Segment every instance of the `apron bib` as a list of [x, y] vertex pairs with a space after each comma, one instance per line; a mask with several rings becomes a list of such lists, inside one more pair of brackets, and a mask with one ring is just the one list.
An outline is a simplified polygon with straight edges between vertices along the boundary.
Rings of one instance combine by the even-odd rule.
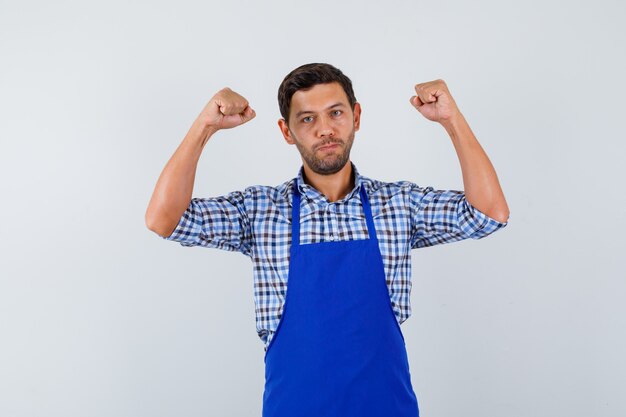
[[287, 293], [282, 315], [278, 326], [265, 354], [265, 385], [262, 417], [419, 417], [418, 404], [411, 384], [408, 359], [403, 335], [393, 312], [385, 279], [384, 269], [368, 198], [364, 187], [360, 187], [360, 195], [367, 222], [369, 239], [324, 242], [300, 245], [300, 193], [294, 180], [292, 215], [292, 234]]

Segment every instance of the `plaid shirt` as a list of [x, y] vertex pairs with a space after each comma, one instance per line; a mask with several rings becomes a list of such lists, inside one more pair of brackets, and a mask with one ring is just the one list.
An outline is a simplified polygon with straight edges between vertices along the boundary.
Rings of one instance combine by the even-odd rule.
[[[383, 263], [391, 304], [398, 322], [402, 323], [410, 316], [411, 264], [410, 250], [472, 238], [480, 239], [507, 225], [489, 217], [468, 203], [463, 191], [435, 190], [431, 187], [421, 187], [409, 181], [384, 182], [361, 176], [352, 162], [355, 178], [355, 188], [341, 200], [331, 202], [317, 190], [303, 181], [303, 166], [297, 176], [301, 196], [301, 245], [328, 241], [368, 239], [367, 226], [359, 195], [360, 187], [364, 187], [369, 198]], [[291, 210], [294, 178], [275, 187], [256, 185], [221, 196], [208, 198], [193, 198], [172, 234], [164, 239], [178, 242], [183, 246], [200, 246], [240, 252], [250, 257], [253, 263], [254, 295], [257, 333], [267, 348], [280, 320], [287, 287], [291, 238]]]

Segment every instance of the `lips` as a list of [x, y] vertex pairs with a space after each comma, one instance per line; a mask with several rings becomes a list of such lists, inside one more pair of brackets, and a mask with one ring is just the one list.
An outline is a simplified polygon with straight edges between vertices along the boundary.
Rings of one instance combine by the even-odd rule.
[[338, 146], [340, 146], [336, 143], [331, 143], [333, 144], [330, 144], [320, 147], [319, 150], [329, 150], [333, 149]]

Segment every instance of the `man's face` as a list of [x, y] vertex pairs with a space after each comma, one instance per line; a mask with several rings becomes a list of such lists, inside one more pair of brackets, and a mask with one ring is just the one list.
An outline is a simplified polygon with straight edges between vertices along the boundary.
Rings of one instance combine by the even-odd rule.
[[359, 129], [361, 109], [359, 103], [355, 104], [354, 113], [350, 107], [347, 96], [339, 83], [334, 82], [325, 84], [318, 84], [307, 90], [299, 90], [292, 97], [288, 124], [281, 118], [278, 123], [286, 141], [290, 144], [295, 144], [301, 154], [303, 161], [313, 172], [323, 175], [334, 174], [343, 168], [348, 161], [355, 133]]

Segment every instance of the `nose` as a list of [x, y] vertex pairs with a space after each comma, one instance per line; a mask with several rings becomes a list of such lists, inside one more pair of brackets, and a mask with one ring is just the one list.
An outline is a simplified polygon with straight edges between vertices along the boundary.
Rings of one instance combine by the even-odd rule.
[[319, 118], [318, 134], [320, 137], [327, 136], [333, 136], [334, 132], [334, 130], [330, 122], [327, 118], [323, 117]]

